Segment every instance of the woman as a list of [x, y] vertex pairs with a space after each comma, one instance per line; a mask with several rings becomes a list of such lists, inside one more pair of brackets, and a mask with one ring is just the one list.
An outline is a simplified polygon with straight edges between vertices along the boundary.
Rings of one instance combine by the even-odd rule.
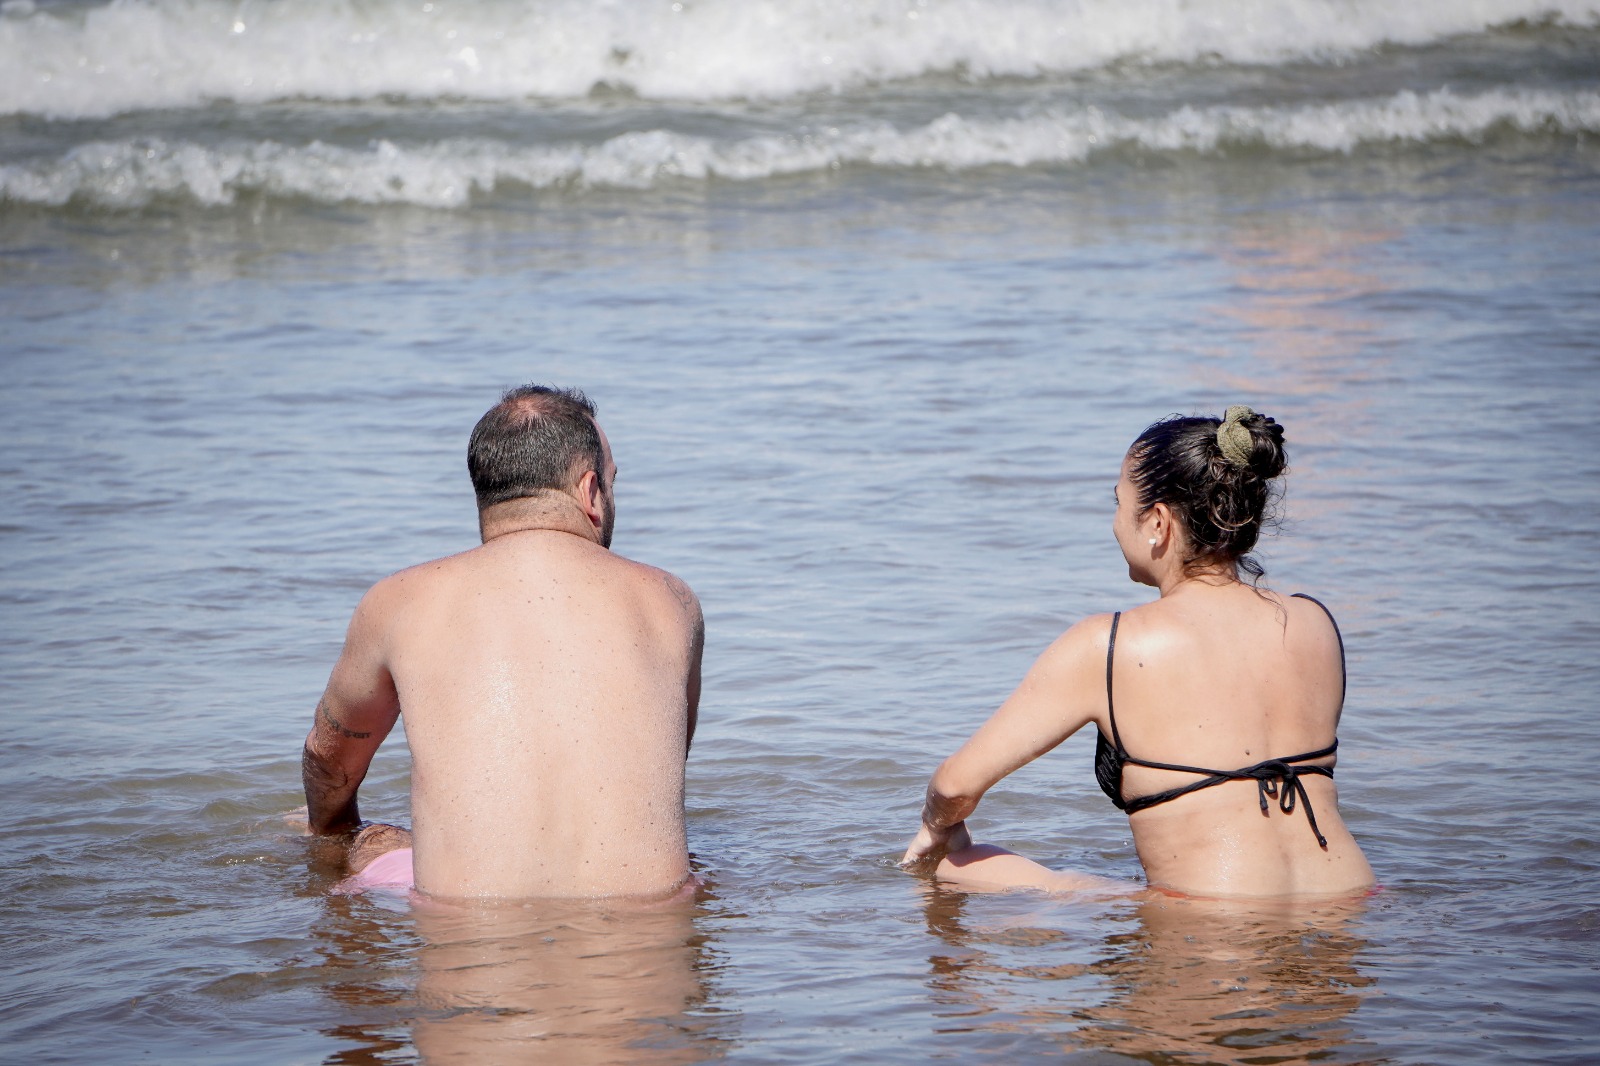
[[1323, 897], [1359, 893], [1374, 882], [1371, 868], [1339, 816], [1332, 775], [1344, 684], [1343, 647], [1331, 615], [1313, 598], [1280, 595], [1258, 585], [1262, 568], [1249, 557], [1286, 463], [1281, 426], [1246, 407], [1234, 406], [1223, 419], [1174, 416], [1151, 425], [1136, 439], [1122, 462], [1113, 529], [1133, 580], [1159, 589], [1160, 599], [1125, 612], [1088, 618], [1071, 628], [1041, 655], [1015, 692], [935, 774], [928, 789], [922, 824], [901, 865], [936, 864], [939, 878], [970, 887], [1035, 887], [1057, 890], [1114, 886], [1106, 879], [1056, 872], [998, 847], [972, 844], [964, 823], [988, 788], [1091, 722], [1099, 728], [1095, 774], [1115, 805], [1128, 812], [1137, 850], [1151, 886], [1171, 892], [1212, 897]]

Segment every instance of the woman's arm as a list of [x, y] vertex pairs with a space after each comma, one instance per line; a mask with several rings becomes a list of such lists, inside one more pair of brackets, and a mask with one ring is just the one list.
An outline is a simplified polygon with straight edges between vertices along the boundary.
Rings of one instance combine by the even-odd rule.
[[1099, 719], [1106, 705], [1103, 682], [1105, 647], [1109, 636], [1110, 616], [1094, 616], [1072, 627], [1040, 655], [1015, 691], [958, 751], [943, 762], [929, 781], [920, 828], [901, 861], [902, 867], [937, 861], [950, 851], [962, 850], [966, 836], [964, 822], [990, 787], [1014, 771], [1046, 753], [1088, 723]]

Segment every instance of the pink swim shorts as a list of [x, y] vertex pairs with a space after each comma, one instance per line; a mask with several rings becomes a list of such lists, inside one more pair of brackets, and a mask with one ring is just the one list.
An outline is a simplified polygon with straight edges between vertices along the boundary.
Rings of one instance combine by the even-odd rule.
[[413, 848], [402, 848], [385, 853], [374, 860], [358, 873], [349, 877], [335, 885], [331, 891], [335, 894], [353, 894], [375, 889], [399, 892], [408, 892], [414, 887]]

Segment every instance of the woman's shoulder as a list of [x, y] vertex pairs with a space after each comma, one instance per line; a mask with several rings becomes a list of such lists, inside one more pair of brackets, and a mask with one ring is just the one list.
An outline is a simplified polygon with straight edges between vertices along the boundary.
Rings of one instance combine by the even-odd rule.
[[1310, 617], [1326, 619], [1330, 624], [1337, 626], [1334, 611], [1334, 606], [1325, 595], [1299, 591], [1294, 593], [1277, 597], [1287, 608]]
[[1129, 607], [1120, 612], [1119, 639], [1148, 638], [1155, 639], [1181, 632], [1212, 613], [1215, 605], [1202, 602], [1180, 602], [1178, 598], [1163, 597]]
[[1337, 655], [1342, 664], [1344, 652], [1343, 636], [1331, 607], [1323, 599], [1302, 592], [1283, 598], [1290, 630], [1298, 629], [1299, 633], [1290, 633], [1291, 639], [1297, 639], [1316, 654]]
[[1048, 668], [1072, 670], [1098, 661], [1103, 662], [1112, 632], [1115, 613], [1101, 613], [1088, 616], [1075, 623], [1059, 636], [1039, 657], [1039, 665]]
[[1117, 634], [1118, 643], [1158, 646], [1211, 645], [1220, 637], [1248, 641], [1254, 636], [1264, 639], [1269, 632], [1282, 633], [1286, 626], [1310, 633], [1324, 632], [1331, 638], [1337, 631], [1330, 612], [1321, 599], [1300, 593], [1283, 593], [1273, 589], [1238, 585], [1205, 594], [1162, 598], [1124, 610]]
[[1111, 634], [1113, 626], [1121, 612], [1107, 612], [1087, 616], [1072, 625], [1057, 639], [1056, 644], [1060, 645], [1064, 643], [1070, 646], [1097, 645], [1103, 650]]

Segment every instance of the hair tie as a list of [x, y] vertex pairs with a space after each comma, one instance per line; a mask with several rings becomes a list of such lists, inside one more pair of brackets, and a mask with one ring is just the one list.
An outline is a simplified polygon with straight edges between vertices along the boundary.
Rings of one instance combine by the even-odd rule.
[[1248, 468], [1253, 448], [1253, 439], [1249, 429], [1243, 423], [1245, 419], [1254, 417], [1255, 413], [1250, 407], [1243, 405], [1233, 405], [1228, 408], [1216, 434], [1219, 449], [1226, 462], [1237, 468]]

